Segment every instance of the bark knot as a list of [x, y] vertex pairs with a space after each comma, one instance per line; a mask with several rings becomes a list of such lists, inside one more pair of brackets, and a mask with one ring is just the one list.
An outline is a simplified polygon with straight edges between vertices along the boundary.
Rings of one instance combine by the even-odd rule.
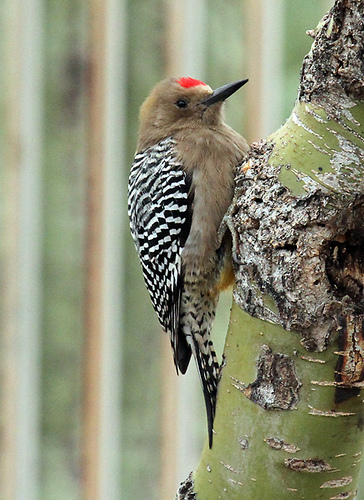
[[175, 500], [195, 500], [196, 498], [196, 494], [194, 490], [194, 484], [193, 473], [191, 472], [185, 481], [181, 483], [176, 495]]
[[255, 381], [244, 389], [243, 392], [250, 400], [256, 403], [266, 410], [291, 410], [296, 408], [299, 400], [298, 392], [301, 385], [302, 385], [296, 374], [294, 363], [287, 355], [277, 353], [273, 353], [272, 349], [267, 345], [263, 345], [261, 349], [261, 353], [257, 362], [257, 377]]

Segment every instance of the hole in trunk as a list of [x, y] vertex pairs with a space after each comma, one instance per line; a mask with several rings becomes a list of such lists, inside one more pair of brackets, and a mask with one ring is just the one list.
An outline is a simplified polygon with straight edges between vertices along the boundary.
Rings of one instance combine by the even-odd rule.
[[333, 288], [333, 292], [338, 299], [342, 299], [345, 296], [349, 296], [356, 304], [364, 306], [364, 234], [360, 232], [348, 232], [345, 236], [345, 241], [342, 242], [334, 241], [329, 244], [328, 251], [328, 257], [326, 261], [326, 272], [329, 280]]

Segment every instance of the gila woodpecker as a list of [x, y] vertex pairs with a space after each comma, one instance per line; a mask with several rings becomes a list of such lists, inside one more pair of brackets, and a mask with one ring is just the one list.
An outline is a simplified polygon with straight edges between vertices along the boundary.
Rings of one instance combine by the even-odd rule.
[[177, 374], [186, 372], [190, 359], [193, 354], [202, 384], [207, 414], [209, 443], [211, 449], [216, 402], [219, 367], [210, 334], [220, 291], [233, 282], [230, 249], [230, 240], [226, 234], [222, 239], [218, 237], [219, 227], [232, 199], [235, 168], [243, 158], [247, 149], [246, 140], [223, 122], [223, 102], [248, 81], [242, 80], [213, 90], [203, 82], [188, 77], [179, 79], [169, 78], [158, 83], [141, 107], [137, 150], [130, 174], [128, 211], [131, 231], [140, 260], [146, 285], [159, 321], [170, 337]]

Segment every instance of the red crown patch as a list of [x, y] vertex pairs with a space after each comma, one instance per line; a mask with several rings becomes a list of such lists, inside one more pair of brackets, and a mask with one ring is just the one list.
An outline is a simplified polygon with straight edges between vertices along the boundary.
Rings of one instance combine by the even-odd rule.
[[192, 77], [183, 77], [176, 81], [183, 87], [186, 88], [188, 88], [199, 85], [206, 85], [205, 83], [199, 80], [191, 78]]

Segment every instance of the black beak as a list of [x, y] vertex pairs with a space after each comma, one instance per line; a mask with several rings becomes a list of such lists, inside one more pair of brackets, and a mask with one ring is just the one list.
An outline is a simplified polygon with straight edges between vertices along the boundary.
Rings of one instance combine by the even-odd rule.
[[236, 82], [225, 85], [213, 91], [213, 93], [208, 97], [201, 102], [204, 106], [209, 106], [218, 102], [225, 100], [239, 89], [248, 82], [248, 79], [244, 79]]

